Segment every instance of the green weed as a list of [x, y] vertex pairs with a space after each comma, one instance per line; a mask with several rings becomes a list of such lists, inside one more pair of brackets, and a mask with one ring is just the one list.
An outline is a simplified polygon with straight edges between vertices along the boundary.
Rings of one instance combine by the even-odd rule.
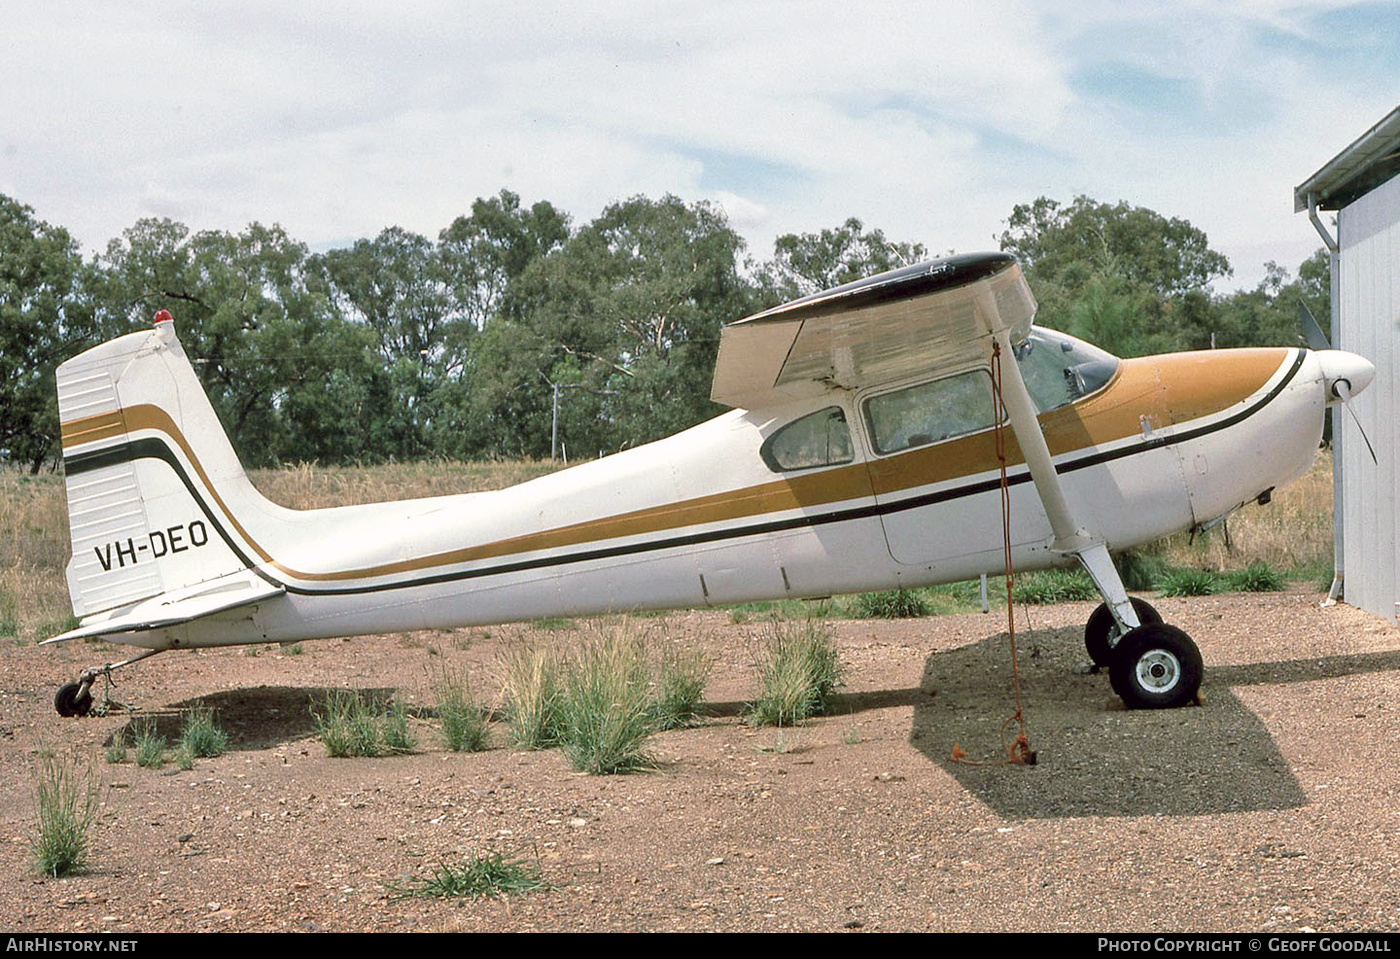
[[543, 879], [538, 861], [505, 858], [501, 853], [468, 856], [456, 865], [442, 864], [428, 878], [412, 878], [401, 884], [386, 884], [392, 900], [420, 897], [459, 899], [472, 898], [504, 898], [508, 895], [547, 890], [551, 887]]
[[1265, 561], [1260, 560], [1252, 563], [1244, 569], [1230, 572], [1223, 577], [1226, 588], [1231, 591], [1240, 592], [1276, 592], [1286, 589], [1286, 582], [1282, 574]]
[[924, 617], [928, 614], [928, 605], [918, 591], [902, 589], [859, 594], [855, 598], [854, 611], [857, 618], [879, 618], [888, 619]]
[[1017, 577], [1015, 581], [1015, 597], [1017, 602], [1034, 605], [1046, 605], [1093, 599], [1099, 595], [1092, 581], [1082, 569], [1075, 567], [1064, 569], [1055, 569], [1034, 571]]
[[1158, 582], [1158, 587], [1163, 596], [1178, 597], [1202, 596], [1213, 594], [1217, 589], [1217, 580], [1215, 574], [1207, 570], [1188, 568], [1176, 568], [1166, 571]]

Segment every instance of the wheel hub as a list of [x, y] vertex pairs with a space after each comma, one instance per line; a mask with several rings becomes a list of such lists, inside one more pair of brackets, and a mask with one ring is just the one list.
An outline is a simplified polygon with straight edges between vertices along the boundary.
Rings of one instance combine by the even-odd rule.
[[1173, 689], [1181, 679], [1181, 665], [1175, 655], [1164, 649], [1154, 649], [1143, 654], [1137, 662], [1135, 671], [1138, 682], [1144, 690], [1154, 693], [1166, 693]]

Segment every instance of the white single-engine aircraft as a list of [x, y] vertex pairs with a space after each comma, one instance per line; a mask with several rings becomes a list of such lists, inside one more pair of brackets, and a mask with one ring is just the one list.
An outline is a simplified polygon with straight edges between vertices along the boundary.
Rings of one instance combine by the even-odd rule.
[[1286, 348], [1210, 351], [1121, 360], [1072, 337], [1031, 326], [1036, 305], [1015, 259], [985, 252], [934, 260], [809, 296], [733, 323], [722, 334], [711, 397], [733, 410], [680, 434], [500, 491], [303, 511], [273, 505], [252, 487], [163, 311], [152, 330], [115, 338], [61, 365], [58, 388], [73, 554], [67, 572], [78, 627], [47, 642], [99, 636], [143, 650], [124, 662], [93, 668], [59, 690], [54, 704], [62, 715], [86, 714], [97, 677], [164, 650], [301, 640], [647, 609], [677, 608], [930, 585], [1003, 570], [1002, 475], [997, 442], [1003, 441], [1012, 562], [1019, 571], [1082, 563], [1104, 599], [1086, 626], [1086, 646], [1129, 707], [1176, 707], [1195, 699], [1203, 671], [1193, 640], [1126, 592], [1109, 554], [1214, 520], [1305, 472], [1319, 445], [1325, 408], [1370, 384], [1375, 367], [1353, 353]]

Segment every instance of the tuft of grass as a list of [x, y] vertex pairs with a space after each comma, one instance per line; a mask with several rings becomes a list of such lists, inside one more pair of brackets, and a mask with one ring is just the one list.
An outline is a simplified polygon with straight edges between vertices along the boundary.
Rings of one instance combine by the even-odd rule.
[[683, 647], [673, 644], [663, 650], [659, 665], [652, 710], [655, 727], [662, 730], [679, 728], [689, 724], [695, 720], [705, 687], [713, 667], [713, 658], [701, 649], [694, 646]]
[[486, 707], [472, 698], [466, 681], [448, 668], [443, 668], [436, 683], [438, 704], [436, 710], [436, 715], [441, 724], [441, 735], [445, 746], [453, 752], [474, 752], [486, 749], [488, 740], [487, 725], [489, 713]]
[[561, 742], [562, 670], [559, 655], [552, 649], [512, 643], [504, 649], [499, 660], [502, 675], [502, 691], [511, 744], [519, 748], [533, 750], [552, 748]]
[[1229, 572], [1223, 577], [1225, 586], [1228, 590], [1238, 592], [1277, 592], [1286, 589], [1286, 579], [1266, 561], [1259, 560], [1250, 564], [1245, 569]]
[[760, 692], [750, 711], [750, 720], [757, 725], [789, 726], [825, 711], [830, 695], [841, 679], [838, 650], [829, 627], [821, 621], [809, 621], [801, 624], [772, 623], [766, 638], [758, 667]]
[[1093, 582], [1080, 567], [1062, 569], [1040, 570], [1017, 576], [1014, 587], [1016, 602], [1034, 605], [1048, 605], [1096, 598], [1098, 594]]
[[296, 656], [304, 653], [304, 649], [301, 643], [290, 643], [282, 646], [282, 651], [284, 655], [291, 656]]
[[91, 850], [91, 829], [98, 813], [101, 791], [98, 777], [91, 764], [84, 765], [74, 758], [46, 752], [40, 755], [36, 775], [36, 794], [39, 817], [38, 833], [30, 844], [34, 865], [43, 874], [58, 878], [81, 872], [87, 865]]
[[1158, 587], [1164, 597], [1182, 597], [1201, 596], [1213, 594], [1217, 589], [1217, 580], [1215, 574], [1207, 570], [1188, 568], [1176, 568], [1166, 571], [1158, 582]]
[[[980, 580], [975, 579], [946, 584], [936, 585], [923, 590], [924, 598], [932, 614], [950, 614], [970, 612], [981, 608], [981, 589]], [[988, 589], [989, 605], [994, 608], [1004, 603], [1003, 578], [989, 578]]]
[[655, 729], [645, 639], [626, 619], [589, 638], [578, 650], [565, 671], [560, 711], [561, 747], [575, 770], [597, 775], [628, 773], [654, 767], [655, 761], [645, 753], [645, 742]]
[[136, 764], [144, 768], [161, 768], [165, 760], [166, 738], [157, 731], [155, 723], [149, 719], [136, 725], [135, 730], [134, 756]]
[[410, 753], [418, 743], [409, 726], [407, 706], [396, 699], [389, 704], [380, 721], [380, 741], [387, 752], [398, 754]]
[[854, 613], [859, 618], [881, 618], [885, 619], [914, 618], [926, 616], [929, 611], [928, 605], [918, 592], [901, 588], [893, 590], [860, 594], [855, 598]]
[[545, 617], [532, 622], [531, 626], [536, 629], [546, 631], [561, 631], [573, 629], [576, 626], [574, 620], [564, 617]]
[[378, 731], [373, 713], [357, 690], [332, 690], [326, 694], [320, 709], [312, 708], [313, 723], [331, 758], [376, 757], [381, 754]]
[[441, 864], [427, 878], [412, 878], [401, 884], [385, 884], [390, 891], [390, 901], [420, 897], [459, 899], [496, 898], [503, 899], [508, 895], [547, 890], [552, 887], [543, 879], [538, 860], [510, 859], [499, 853], [469, 855], [456, 865]]
[[204, 706], [197, 706], [186, 711], [177, 745], [178, 749], [194, 758], [211, 758], [223, 755], [229, 748], [229, 735], [218, 725], [214, 709]]
[[1152, 590], [1168, 568], [1166, 561], [1160, 554], [1160, 548], [1156, 549], [1150, 547], [1126, 550], [1113, 556], [1115, 564], [1126, 589], [1131, 592], [1143, 592]]
[[119, 729], [114, 735], [106, 747], [105, 752], [106, 761], [110, 764], [119, 764], [127, 762], [129, 757], [128, 745], [125, 730]]
[[0, 638], [18, 637], [21, 626], [21, 622], [18, 613], [18, 605], [14, 597], [10, 595], [8, 591], [0, 589]]
[[373, 698], [357, 690], [333, 690], [328, 692], [320, 707], [312, 709], [312, 716], [318, 735], [332, 758], [374, 758], [392, 754], [410, 752], [417, 742], [409, 729], [407, 710], [402, 703], [395, 701], [384, 707], [373, 702]]

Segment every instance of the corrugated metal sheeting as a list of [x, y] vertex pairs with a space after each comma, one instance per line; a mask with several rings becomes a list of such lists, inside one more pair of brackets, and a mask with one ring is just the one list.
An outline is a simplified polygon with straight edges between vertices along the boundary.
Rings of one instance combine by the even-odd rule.
[[1333, 345], [1369, 358], [1377, 367], [1376, 382], [1353, 401], [1354, 409], [1374, 446], [1379, 463], [1374, 463], [1347, 416], [1341, 451], [1345, 502], [1344, 557], [1346, 602], [1390, 619], [1396, 614], [1395, 602], [1400, 599], [1400, 566], [1397, 562], [1400, 531], [1396, 509], [1396, 484], [1400, 469], [1400, 452], [1397, 398], [1400, 394], [1400, 278], [1400, 177], [1393, 177], [1341, 208], [1338, 223], [1340, 261], [1338, 297], [1339, 319]]

